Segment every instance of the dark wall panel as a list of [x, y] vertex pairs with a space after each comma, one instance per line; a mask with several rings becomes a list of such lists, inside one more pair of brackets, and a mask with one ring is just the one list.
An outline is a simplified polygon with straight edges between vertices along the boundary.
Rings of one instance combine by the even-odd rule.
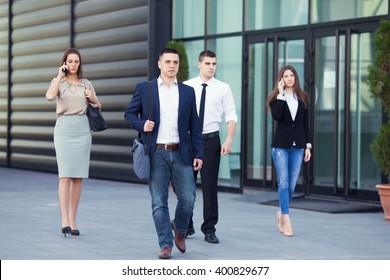
[[[148, 25], [149, 9], [147, 0], [134, 0], [130, 1], [116, 0], [107, 1], [101, 0], [74, 1], [73, 19], [71, 10], [72, 6], [70, 0], [57, 0], [45, 1], [41, 0], [12, 2], [12, 25], [11, 88], [10, 93], [13, 98], [11, 103], [10, 158], [12, 167], [53, 172], [57, 172], [53, 140], [53, 135], [55, 120], [55, 103], [45, 100], [45, 93], [51, 81], [56, 75], [64, 51], [73, 43], [80, 51], [82, 56], [84, 77], [91, 81], [103, 106], [103, 113], [109, 127], [105, 132], [93, 133], [93, 141], [90, 173], [91, 177], [133, 181], [138, 181], [132, 171], [131, 142], [137, 135], [136, 131], [129, 129], [122, 116], [136, 84], [148, 77]], [[7, 21], [8, 1], [0, 1], [0, 62], [0, 108], [7, 107], [7, 90], [8, 28], [3, 22]], [[6, 145], [6, 110], [0, 110], [0, 165]]]
[[116, 1], [81, 1], [75, 4], [74, 45], [82, 51], [84, 63], [84, 72], [87, 78], [92, 81], [103, 107], [104, 114], [109, 126], [109, 130], [99, 133], [93, 133], [93, 149], [91, 157], [91, 176], [126, 180], [135, 178], [132, 172], [132, 160], [130, 152], [130, 142], [137, 134], [128, 128], [123, 118], [123, 114], [136, 83], [146, 79], [147, 75], [148, 45], [147, 41], [148, 11], [147, 1]]
[[8, 1], [0, 0], [0, 166], [4, 166], [7, 165], [7, 148], [8, 126], [8, 69], [9, 65], [8, 61], [9, 47], [8, 49], [9, 41], [9, 5]]
[[48, 102], [45, 98], [45, 93], [56, 72], [55, 66], [60, 63], [61, 53], [69, 47], [70, 25], [70, 2], [65, 0], [54, 0], [50, 1], [20, 1], [12, 2], [11, 8], [12, 12], [11, 79], [11, 88], [10, 92], [12, 99], [10, 110], [11, 114], [10, 145], [10, 162], [12, 167], [16, 167], [57, 172], [53, 141], [53, 128], [55, 121], [55, 102]]

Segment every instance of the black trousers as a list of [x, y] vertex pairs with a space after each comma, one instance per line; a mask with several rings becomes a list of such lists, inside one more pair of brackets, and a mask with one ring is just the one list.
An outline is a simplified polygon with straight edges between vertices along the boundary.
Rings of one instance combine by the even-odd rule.
[[[218, 178], [221, 155], [221, 147], [220, 138], [217, 134], [215, 137], [203, 139], [204, 149], [204, 157], [202, 169], [200, 171], [201, 184], [203, 197], [203, 223], [201, 226], [201, 230], [204, 234], [214, 232], [216, 231], [215, 226], [218, 221], [218, 201], [217, 192]], [[193, 221], [191, 217], [188, 227], [189, 228], [193, 227]], [[197, 173], [199, 172], [194, 172], [195, 180], [197, 179]]]

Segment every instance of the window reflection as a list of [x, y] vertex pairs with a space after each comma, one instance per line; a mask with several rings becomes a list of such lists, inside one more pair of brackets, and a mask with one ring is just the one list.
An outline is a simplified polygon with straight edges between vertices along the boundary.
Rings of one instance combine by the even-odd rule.
[[240, 32], [242, 29], [243, 4], [243, 0], [208, 0], [207, 3], [207, 34], [220, 34], [232, 32]]
[[205, 23], [205, 1], [193, 0], [173, 0], [173, 19], [172, 24], [173, 28], [172, 32], [173, 34], [173, 38], [184, 38], [189, 37], [200, 36], [204, 35]]
[[185, 45], [187, 55], [189, 70], [189, 78], [192, 78], [198, 75], [199, 75], [199, 70], [197, 65], [198, 63], [198, 59], [200, 52], [204, 50], [204, 40], [197, 40], [195, 41], [188, 41], [184, 43]]
[[351, 78], [350, 85], [351, 89], [350, 98], [351, 139], [351, 189], [373, 189], [375, 185], [380, 179], [380, 173], [376, 165], [369, 149], [369, 145], [374, 142], [376, 135], [380, 128], [382, 113], [382, 109], [379, 101], [372, 99], [367, 82], [368, 75], [367, 68], [372, 62], [373, 44], [373, 34], [364, 33], [352, 35], [351, 72]]
[[345, 0], [341, 1], [319, 0], [312, 0], [312, 11], [311, 22], [314, 23], [348, 19], [366, 17], [374, 16], [383, 15], [387, 14], [388, 10], [388, 0]]
[[[215, 76], [218, 79], [230, 85], [233, 94], [237, 112], [237, 116], [241, 116], [241, 98], [242, 94], [241, 91], [242, 79], [241, 74], [243, 65], [242, 64], [242, 37], [235, 36], [237, 37], [231, 37], [209, 40], [207, 43], [207, 48], [215, 51], [217, 58], [217, 70]], [[237, 160], [239, 164], [240, 149], [241, 121], [239, 117], [236, 132], [234, 138], [232, 149], [232, 153], [227, 156], [221, 157], [221, 160], [219, 176], [219, 184], [223, 186], [231, 187], [238, 187], [239, 182], [238, 179], [239, 173], [236, 174]], [[220, 135], [222, 143], [227, 138], [227, 127], [225, 123], [221, 125]]]
[[245, 11], [245, 29], [248, 30], [263, 29], [279, 27], [303, 25], [308, 23], [308, 0], [297, 0], [293, 1], [289, 0], [275, 0], [271, 1], [261, 0], [246, 0]]

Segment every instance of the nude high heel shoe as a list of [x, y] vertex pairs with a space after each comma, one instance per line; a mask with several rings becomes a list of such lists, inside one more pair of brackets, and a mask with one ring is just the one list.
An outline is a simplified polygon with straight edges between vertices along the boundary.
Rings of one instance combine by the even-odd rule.
[[282, 217], [284, 225], [284, 235], [288, 237], [292, 237], [294, 235], [292, 227], [290, 218], [288, 214], [283, 214]]
[[284, 233], [284, 229], [283, 216], [281, 213], [280, 209], [278, 212], [277, 210], [277, 212], [278, 228], [281, 233]]

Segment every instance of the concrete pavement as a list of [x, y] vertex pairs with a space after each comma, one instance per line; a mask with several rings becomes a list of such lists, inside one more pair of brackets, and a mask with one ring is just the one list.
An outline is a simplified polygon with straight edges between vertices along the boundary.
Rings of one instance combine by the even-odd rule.
[[[5, 168], [0, 168], [0, 260], [158, 260], [157, 255], [159, 250], [151, 213], [149, 192], [146, 185], [93, 179], [85, 179], [83, 191], [78, 213], [78, 224], [81, 235], [64, 237], [61, 233], [60, 215], [57, 192], [58, 179], [56, 174]], [[217, 226], [217, 235], [220, 240], [220, 244], [210, 244], [204, 241], [200, 228], [202, 217], [201, 193], [198, 189], [194, 215], [194, 221], [196, 233], [187, 240], [187, 252], [183, 254], [174, 247], [172, 253], [173, 260], [366, 260], [390, 260], [390, 223], [383, 220], [383, 213], [332, 214], [292, 209], [291, 216], [295, 234], [292, 238], [285, 237], [277, 230], [276, 207], [258, 204], [259, 202], [278, 198], [273, 191], [247, 191], [243, 194], [219, 193], [220, 220]], [[176, 197], [172, 194], [170, 198], [170, 210], [173, 214]]]

